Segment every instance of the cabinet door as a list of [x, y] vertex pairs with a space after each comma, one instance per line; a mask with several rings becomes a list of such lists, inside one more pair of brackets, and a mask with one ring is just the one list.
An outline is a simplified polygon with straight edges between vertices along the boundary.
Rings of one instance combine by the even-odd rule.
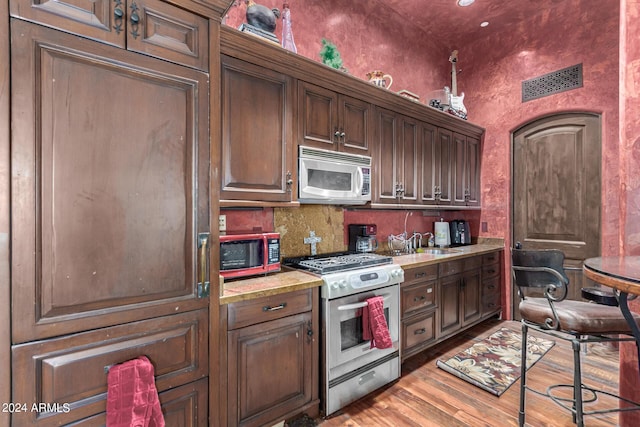
[[228, 399], [228, 416], [230, 425], [261, 426], [274, 424], [282, 417], [311, 401], [313, 392], [312, 369], [312, 337], [307, 332], [312, 331], [311, 312], [307, 312], [231, 331], [228, 334], [228, 385], [230, 392]]
[[419, 162], [421, 157], [418, 136], [418, 124], [413, 120], [403, 116], [401, 123], [399, 139], [400, 145], [396, 151], [397, 159], [401, 173], [399, 179], [398, 177], [401, 192], [399, 202], [401, 204], [414, 204], [418, 202], [418, 188]]
[[[70, 2], [64, 2], [53, 0], [10, 0], [11, 15], [51, 27], [97, 40], [119, 47], [124, 48], [126, 44], [126, 33], [125, 29], [127, 9], [126, 0], [119, 3], [112, 0], [78, 0]], [[119, 19], [117, 15], [123, 15]]]
[[[127, 0], [126, 22], [127, 40], [127, 49], [205, 71], [209, 71], [209, 36], [207, 19], [161, 1], [155, 0]], [[113, 24], [117, 25], [117, 19]]]
[[424, 123], [420, 127], [419, 141], [421, 145], [420, 180], [421, 201], [425, 204], [436, 204], [436, 186], [438, 185], [441, 168], [439, 158], [440, 152], [437, 148], [437, 129], [431, 125]]
[[459, 134], [454, 133], [454, 161], [455, 165], [454, 184], [454, 204], [460, 206], [479, 206], [480, 176], [480, 151], [479, 140]]
[[232, 200], [276, 201], [281, 202], [291, 201], [293, 192], [292, 137], [292, 85], [291, 78], [282, 74], [229, 57], [222, 56], [222, 133], [221, 156], [221, 199]]
[[338, 116], [341, 122], [339, 128], [341, 140], [340, 148], [342, 151], [349, 152], [356, 154], [369, 155], [370, 149], [372, 113], [372, 109], [371, 104], [350, 97], [339, 95], [339, 109]]
[[474, 269], [465, 272], [462, 276], [461, 282], [462, 296], [462, 322], [463, 326], [470, 323], [480, 318], [481, 312], [481, 269]]
[[375, 194], [376, 202], [381, 203], [389, 203], [393, 204], [397, 203], [396, 192], [397, 188], [398, 166], [395, 160], [396, 156], [396, 144], [397, 134], [396, 130], [398, 123], [397, 114], [379, 108], [377, 111], [377, 124], [376, 139], [379, 150], [376, 163], [377, 169], [377, 187]]
[[440, 320], [439, 337], [453, 333], [460, 329], [462, 323], [460, 316], [460, 291], [461, 275], [454, 275], [440, 279], [439, 283], [440, 301]]
[[338, 125], [338, 96], [336, 92], [304, 82], [299, 82], [299, 107], [298, 111], [299, 119], [299, 128], [301, 145], [310, 146], [323, 149], [334, 150], [337, 146], [340, 139], [340, 131]]
[[208, 71], [208, 20], [179, 8], [157, 0], [80, 0], [69, 2], [50, 0], [16, 0], [11, 2], [11, 14], [34, 22], [116, 46], [203, 70]]
[[209, 165], [208, 108], [208, 78], [204, 73], [25, 22], [12, 19], [12, 299], [12, 335], [14, 343], [118, 324], [208, 306], [208, 298], [198, 298], [197, 282], [209, 279], [195, 277], [200, 265], [197, 258], [198, 234], [209, 231]]
[[453, 133], [448, 130], [439, 128], [437, 133], [436, 154], [437, 167], [439, 172], [435, 175], [438, 188], [437, 193], [437, 200], [438, 204], [449, 205], [452, 203], [452, 188], [453, 166], [454, 160], [453, 156], [454, 152], [453, 148]]

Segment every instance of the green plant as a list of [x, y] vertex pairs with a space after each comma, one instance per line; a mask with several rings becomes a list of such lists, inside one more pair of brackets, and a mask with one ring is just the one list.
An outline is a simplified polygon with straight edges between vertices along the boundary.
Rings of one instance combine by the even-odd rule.
[[322, 47], [320, 51], [320, 56], [324, 64], [333, 68], [338, 69], [343, 69], [343, 62], [339, 52], [336, 45], [327, 40], [328, 39], [322, 38]]

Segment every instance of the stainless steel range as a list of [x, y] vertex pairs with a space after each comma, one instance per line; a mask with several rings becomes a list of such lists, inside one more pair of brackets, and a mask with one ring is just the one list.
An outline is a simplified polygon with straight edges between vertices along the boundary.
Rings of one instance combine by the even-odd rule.
[[[322, 375], [321, 388], [325, 415], [329, 415], [380, 387], [400, 377], [399, 336], [399, 284], [405, 279], [401, 266], [392, 263], [392, 258], [375, 254], [364, 254], [340, 254], [284, 259], [284, 265], [300, 269], [319, 275], [323, 281], [321, 289], [322, 314]], [[391, 348], [382, 349], [372, 348], [370, 341], [363, 340], [362, 309], [367, 306], [366, 300], [375, 296], [383, 296], [385, 316], [393, 344]]]

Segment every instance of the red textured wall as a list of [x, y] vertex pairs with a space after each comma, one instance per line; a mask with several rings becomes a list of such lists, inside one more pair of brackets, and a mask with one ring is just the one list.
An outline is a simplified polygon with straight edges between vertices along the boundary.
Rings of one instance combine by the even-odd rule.
[[[429, 93], [450, 84], [450, 75], [451, 65], [448, 61], [450, 51], [435, 40], [419, 36], [414, 28], [399, 24], [400, 18], [389, 19], [389, 10], [382, 10], [367, 8], [367, 2], [358, 2], [331, 0], [324, 1], [302, 0], [289, 1], [292, 19], [292, 27], [298, 54], [320, 62], [321, 41], [324, 37], [336, 45], [346, 68], [352, 76], [367, 80], [366, 73], [373, 70], [380, 70], [392, 76], [394, 80], [391, 90], [395, 92], [405, 89], [418, 94], [423, 104]], [[230, 27], [237, 28], [245, 21], [246, 5], [241, 0], [239, 6], [233, 6], [223, 22]], [[260, 0], [256, 3], [272, 8], [282, 8], [283, 0]], [[282, 41], [281, 20], [278, 20], [275, 35]]]

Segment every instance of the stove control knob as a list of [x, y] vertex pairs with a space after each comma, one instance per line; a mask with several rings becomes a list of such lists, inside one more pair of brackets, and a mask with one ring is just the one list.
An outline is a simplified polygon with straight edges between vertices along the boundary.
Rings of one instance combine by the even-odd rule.
[[342, 279], [344, 280], [340, 280], [339, 284], [340, 288], [345, 288], [347, 287], [347, 283], [346, 280]]
[[336, 282], [332, 282], [330, 286], [331, 286], [332, 289], [338, 289], [338, 283]]

